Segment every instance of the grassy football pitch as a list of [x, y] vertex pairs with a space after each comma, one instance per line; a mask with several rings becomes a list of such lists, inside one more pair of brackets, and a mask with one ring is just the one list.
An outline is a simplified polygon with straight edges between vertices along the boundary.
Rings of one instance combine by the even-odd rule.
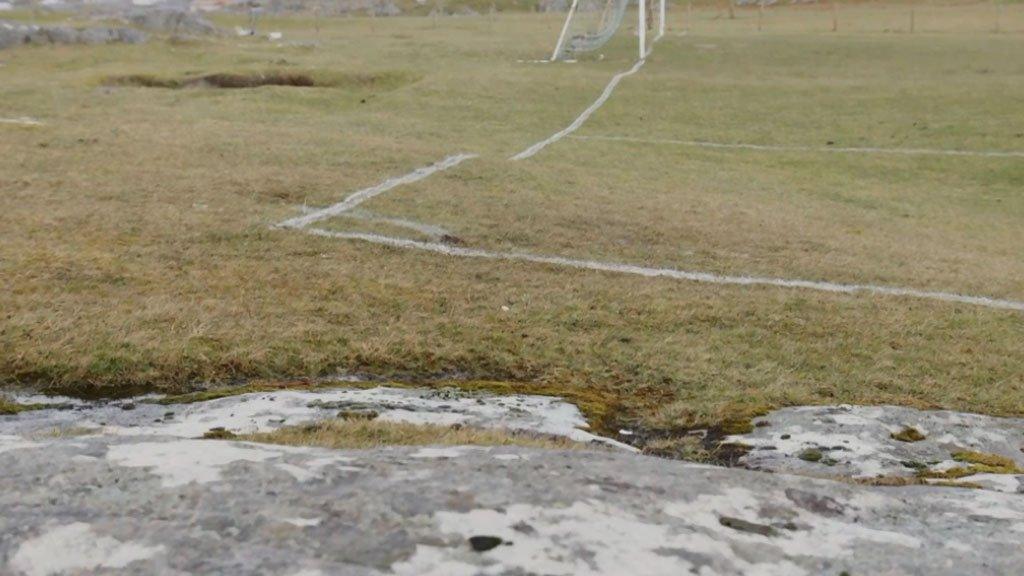
[[[466, 18], [322, 19], [267, 19], [263, 28], [283, 32], [282, 42], [233, 37], [194, 41], [157, 40], [141, 46], [23, 47], [0, 52], [0, 117], [39, 119], [41, 125], [0, 124], [0, 384], [97, 395], [143, 390], [182, 391], [203, 385], [360, 372], [404, 380], [501, 382], [507, 389], [561, 393], [602, 407], [617, 420], [658, 428], [716, 423], [784, 405], [824, 403], [897, 404], [1024, 415], [1024, 312], [935, 299], [769, 286], [728, 285], [528, 262], [464, 257], [307, 233], [273, 226], [458, 153], [478, 155], [450, 169], [370, 198], [353, 211], [317, 222], [319, 231], [370, 234], [490, 253], [523, 254], [703, 273], [905, 288], [1024, 302], [1024, 4], [1005, 4], [998, 34], [991, 31], [992, 4], [920, 7], [910, 34], [906, 4], [843, 6], [835, 33], [827, 6], [770, 9], [757, 32], [757, 10], [740, 10], [732, 21], [715, 7], [671, 5], [669, 30], [641, 69], [626, 78], [578, 131], [522, 161], [509, 157], [569, 125], [635, 57], [635, 39], [625, 30], [600, 53], [572, 63], [543, 64], [561, 24], [560, 15], [506, 14]], [[270, 74], [317, 84], [234, 89], [191, 80], [213, 74]]]

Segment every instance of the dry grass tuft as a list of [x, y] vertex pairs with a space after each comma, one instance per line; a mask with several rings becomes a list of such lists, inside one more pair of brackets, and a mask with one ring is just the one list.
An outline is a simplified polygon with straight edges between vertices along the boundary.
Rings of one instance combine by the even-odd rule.
[[960, 451], [953, 454], [953, 459], [957, 461], [971, 464], [977, 467], [983, 467], [987, 473], [1004, 473], [1009, 474], [1024, 473], [1018, 466], [1014, 459], [996, 454], [973, 451]]
[[926, 436], [914, 427], [907, 426], [898, 432], [892, 433], [891, 438], [898, 441], [911, 443], [925, 440]]
[[314, 446], [338, 449], [365, 449], [383, 446], [448, 445], [520, 446], [560, 450], [602, 449], [562, 438], [498, 429], [486, 429], [456, 426], [424, 425], [357, 419], [332, 420], [309, 425], [283, 428], [275, 431], [240, 436], [236, 439], [249, 441], [300, 446]]

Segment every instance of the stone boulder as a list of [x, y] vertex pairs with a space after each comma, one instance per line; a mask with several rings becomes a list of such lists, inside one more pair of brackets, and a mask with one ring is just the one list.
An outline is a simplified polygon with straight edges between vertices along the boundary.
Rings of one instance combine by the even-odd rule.
[[132, 25], [146, 30], [181, 35], [190, 35], [194, 36], [219, 34], [220, 30], [205, 18], [196, 13], [181, 10], [160, 9], [156, 10], [136, 10], [127, 15], [126, 20]]

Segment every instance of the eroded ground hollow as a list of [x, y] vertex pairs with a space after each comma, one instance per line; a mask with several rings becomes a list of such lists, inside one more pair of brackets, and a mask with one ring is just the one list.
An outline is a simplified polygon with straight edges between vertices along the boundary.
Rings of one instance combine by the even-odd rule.
[[103, 79], [103, 84], [109, 86], [119, 86], [168, 89], [200, 88], [237, 89], [255, 88], [267, 86], [315, 88], [379, 89], [384, 90], [393, 89], [413, 81], [413, 77], [402, 72], [358, 73], [346, 73], [315, 71], [257, 71], [255, 72], [223, 72], [204, 74], [189, 74], [178, 77], [147, 74], [133, 74], [109, 76]]

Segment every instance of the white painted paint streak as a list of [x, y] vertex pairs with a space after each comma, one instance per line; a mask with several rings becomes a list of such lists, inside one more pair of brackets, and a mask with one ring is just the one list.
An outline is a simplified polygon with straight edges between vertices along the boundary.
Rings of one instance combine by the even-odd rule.
[[414, 183], [424, 179], [438, 172], [452, 168], [465, 161], [478, 157], [474, 154], [456, 154], [429, 166], [419, 168], [405, 175], [387, 180], [378, 185], [355, 192], [341, 202], [320, 210], [281, 222], [277, 226], [283, 228], [303, 228], [311, 224], [336, 216], [354, 208], [370, 199], [399, 186]]
[[39, 126], [43, 125], [43, 122], [29, 117], [20, 117], [18, 118], [0, 118], [0, 124], [10, 124], [28, 126]]
[[151, 547], [132, 542], [121, 542], [113, 538], [96, 534], [88, 523], [77, 522], [55, 528], [41, 535], [23, 542], [10, 560], [10, 566], [15, 572], [30, 576], [50, 576], [56, 574], [72, 574], [104, 568], [121, 569], [135, 561], [148, 559], [164, 550], [163, 546]]
[[308, 227], [307, 232], [314, 235], [341, 239], [358, 240], [398, 248], [413, 249], [454, 256], [494, 260], [518, 261], [582, 269], [725, 285], [762, 286], [803, 289], [835, 293], [850, 294], [862, 293], [889, 296], [898, 296], [940, 301], [1007, 310], [1024, 311], [1024, 302], [946, 292], [864, 284], [845, 284], [821, 281], [750, 276], [730, 276], [701, 272], [613, 263], [516, 252], [500, 252], [453, 246], [432, 242], [425, 242], [366, 233], [336, 232]]
[[608, 100], [619, 83], [625, 78], [639, 71], [647, 60], [640, 59], [629, 70], [616, 74], [605, 88], [599, 98], [580, 114], [568, 127], [537, 143], [511, 157], [510, 160], [515, 161], [523, 160], [533, 156], [549, 145], [558, 141], [576, 131]]
[[686, 140], [641, 138], [622, 136], [600, 135], [578, 135], [571, 138], [582, 140], [623, 142], [643, 144], [659, 144], [707, 148], [786, 152], [815, 152], [865, 154], [922, 155], [1011, 158], [1024, 158], [1024, 152], [1014, 151], [984, 151], [868, 147], [824, 147], [746, 144], [742, 143], [722, 143]]

